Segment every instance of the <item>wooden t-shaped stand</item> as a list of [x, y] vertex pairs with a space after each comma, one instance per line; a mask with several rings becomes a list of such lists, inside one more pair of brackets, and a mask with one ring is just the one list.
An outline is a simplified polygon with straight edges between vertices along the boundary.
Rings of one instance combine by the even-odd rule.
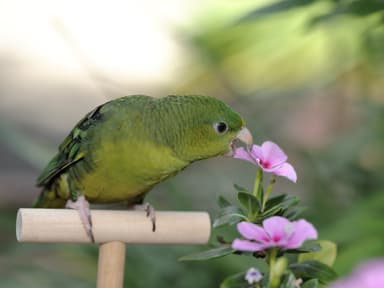
[[[204, 244], [208, 242], [210, 235], [210, 219], [207, 212], [186, 212], [156, 211], [156, 231], [152, 233], [152, 223], [146, 216], [144, 211], [129, 211], [91, 210], [95, 243], [99, 243], [99, 253], [97, 283], [97, 288], [123, 288], [125, 257], [125, 243], [156, 244]], [[19, 242], [62, 243], [91, 243], [84, 229], [77, 211], [68, 209], [31, 209], [23, 208], [18, 211], [16, 227], [16, 237]]]

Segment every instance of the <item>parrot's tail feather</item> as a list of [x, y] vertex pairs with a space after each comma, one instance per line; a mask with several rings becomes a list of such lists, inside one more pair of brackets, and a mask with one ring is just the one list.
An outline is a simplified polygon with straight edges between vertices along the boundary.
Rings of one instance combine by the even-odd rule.
[[66, 203], [66, 200], [61, 198], [56, 197], [53, 192], [45, 189], [43, 189], [38, 198], [33, 205], [34, 208], [64, 208]]

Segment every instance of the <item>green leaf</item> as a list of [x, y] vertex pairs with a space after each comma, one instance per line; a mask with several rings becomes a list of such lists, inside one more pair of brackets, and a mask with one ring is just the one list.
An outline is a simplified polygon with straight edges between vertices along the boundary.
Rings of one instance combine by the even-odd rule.
[[239, 24], [245, 22], [258, 20], [261, 18], [269, 15], [283, 12], [304, 6], [308, 5], [314, 2], [316, 0], [295, 0], [287, 1], [281, 0], [252, 10], [245, 15], [243, 16], [235, 22], [235, 24]]
[[220, 209], [216, 218], [213, 222], [213, 227], [215, 228], [226, 225], [232, 225], [237, 223], [241, 221], [242, 217], [238, 215], [243, 215], [243, 212], [238, 207], [234, 206], [227, 206], [225, 207]]
[[289, 209], [284, 212], [283, 215], [283, 216], [292, 221], [293, 220], [297, 220], [303, 213], [307, 208], [303, 207], [297, 207], [295, 208]]
[[282, 278], [279, 288], [297, 288], [296, 281], [296, 279], [293, 273], [289, 271], [285, 271], [285, 272]]
[[285, 199], [281, 202], [281, 207], [282, 205], [283, 209], [287, 209], [291, 207], [295, 206], [299, 204], [300, 200], [298, 197], [291, 195], [286, 195]]
[[276, 205], [278, 206], [275, 206], [265, 211], [260, 215], [262, 219], [269, 218], [267, 217], [273, 216], [280, 215], [282, 211], [282, 207], [280, 205]]
[[266, 209], [269, 209], [275, 206], [279, 206], [285, 209], [296, 205], [301, 201], [296, 196], [284, 194], [280, 194], [282, 195], [278, 195], [269, 199], [266, 204]]
[[247, 288], [251, 287], [245, 279], [245, 272], [241, 272], [230, 276], [224, 279], [224, 281], [220, 284], [220, 288]]
[[235, 184], [233, 185], [236, 191], [239, 192], [243, 192], [251, 194], [248, 189], [241, 186], [237, 184]]
[[283, 202], [287, 195], [285, 194], [279, 194], [281, 195], [277, 195], [268, 199], [266, 203], [266, 209], [270, 209], [270, 208], [275, 206]]
[[316, 260], [329, 266], [332, 266], [336, 258], [337, 252], [337, 248], [336, 244], [330, 241], [326, 240], [319, 240], [317, 241], [316, 241], [321, 248], [319, 251], [314, 251], [309, 253], [301, 254], [300, 254], [298, 258], [298, 262], [302, 262], [308, 260]]
[[289, 269], [295, 274], [296, 278], [310, 279], [317, 278], [321, 284], [326, 284], [335, 279], [336, 279], [337, 275], [333, 269], [327, 265], [315, 260], [309, 260], [298, 263], [294, 263], [289, 265]]
[[247, 209], [249, 215], [257, 215], [257, 214], [260, 210], [261, 206], [257, 198], [252, 194], [245, 192], [238, 192], [238, 194], [237, 196], [239, 201], [244, 208]]
[[224, 215], [215, 219], [212, 226], [214, 227], [212, 228], [216, 228], [227, 225], [233, 225], [241, 221], [242, 219], [242, 218], [235, 214], [227, 214], [229, 215]]
[[288, 250], [285, 252], [289, 253], [293, 253], [295, 254], [300, 253], [304, 253], [300, 255], [306, 255], [307, 253], [319, 251], [322, 249], [318, 241], [314, 240], [310, 240], [305, 242], [304, 243], [301, 247], [294, 249]]
[[302, 286], [300, 287], [303, 288], [317, 288], [319, 287], [319, 283], [318, 279], [311, 279], [311, 280], [304, 282]]
[[312, 279], [303, 283], [304, 284], [298, 285], [297, 281], [298, 281], [292, 273], [286, 271], [283, 277], [280, 285], [279, 288], [295, 288], [299, 287], [304, 288], [319, 288], [319, 283], [318, 279]]
[[280, 215], [284, 215], [291, 207], [295, 206], [299, 203], [299, 199], [295, 196], [283, 194], [271, 198], [267, 201], [265, 210], [260, 217], [264, 219], [271, 216]]
[[217, 200], [218, 205], [220, 208], [224, 208], [232, 205], [224, 196], [220, 195]]
[[217, 248], [215, 248], [201, 252], [191, 254], [183, 256], [178, 259], [180, 261], [201, 261], [213, 259], [225, 256], [233, 253], [236, 250], [233, 250], [231, 246], [227, 245], [224, 245]]

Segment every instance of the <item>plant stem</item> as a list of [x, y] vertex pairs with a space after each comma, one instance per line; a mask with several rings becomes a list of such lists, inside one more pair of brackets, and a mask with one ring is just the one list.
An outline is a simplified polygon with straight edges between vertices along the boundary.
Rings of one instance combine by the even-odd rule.
[[268, 252], [267, 256], [266, 261], [269, 265], [270, 269], [272, 267], [275, 262], [278, 250], [278, 248], [276, 247], [272, 248], [268, 251]]
[[258, 200], [261, 201], [261, 191], [260, 186], [262, 182], [263, 176], [263, 170], [260, 168], [258, 168], [256, 174], [254, 185], [253, 193]]
[[267, 256], [267, 262], [269, 265], [269, 283], [268, 287], [270, 288], [274, 288], [274, 285], [271, 285], [275, 282], [273, 280], [274, 275], [273, 270], [274, 272], [274, 266], [276, 261], [277, 251], [278, 253], [278, 248], [272, 248], [269, 252]]
[[271, 192], [274, 184], [275, 184], [276, 180], [276, 175], [273, 174], [265, 191], [263, 200], [262, 204], [261, 211], [264, 212], [265, 206]]

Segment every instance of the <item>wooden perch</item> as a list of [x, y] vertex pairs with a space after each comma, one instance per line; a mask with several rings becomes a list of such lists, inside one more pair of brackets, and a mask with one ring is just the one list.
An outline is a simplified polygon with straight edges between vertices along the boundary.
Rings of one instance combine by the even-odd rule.
[[[156, 244], [203, 244], [208, 242], [210, 235], [210, 219], [208, 213], [204, 212], [188, 212], [156, 211], [156, 231], [152, 233], [152, 223], [143, 211], [90, 210], [93, 224], [93, 231], [96, 243], [103, 243], [113, 241], [118, 241], [127, 243]], [[90, 241], [81, 222], [77, 211], [69, 209], [36, 209], [20, 208], [17, 215], [16, 232], [16, 237], [19, 242], [89, 243]]]
[[[166, 244], [205, 244], [209, 241], [211, 227], [209, 215], [205, 212], [184, 212], [156, 211], [156, 231], [152, 233], [152, 223], [146, 216], [146, 212], [142, 211], [90, 210], [93, 224], [93, 232], [96, 244], [100, 242], [97, 281], [97, 288], [123, 288], [126, 243], [136, 243], [147, 244], [151, 243]], [[77, 211], [69, 209], [29, 209], [23, 208], [18, 210], [16, 225], [16, 237], [19, 242], [66, 243], [90, 243]]]

